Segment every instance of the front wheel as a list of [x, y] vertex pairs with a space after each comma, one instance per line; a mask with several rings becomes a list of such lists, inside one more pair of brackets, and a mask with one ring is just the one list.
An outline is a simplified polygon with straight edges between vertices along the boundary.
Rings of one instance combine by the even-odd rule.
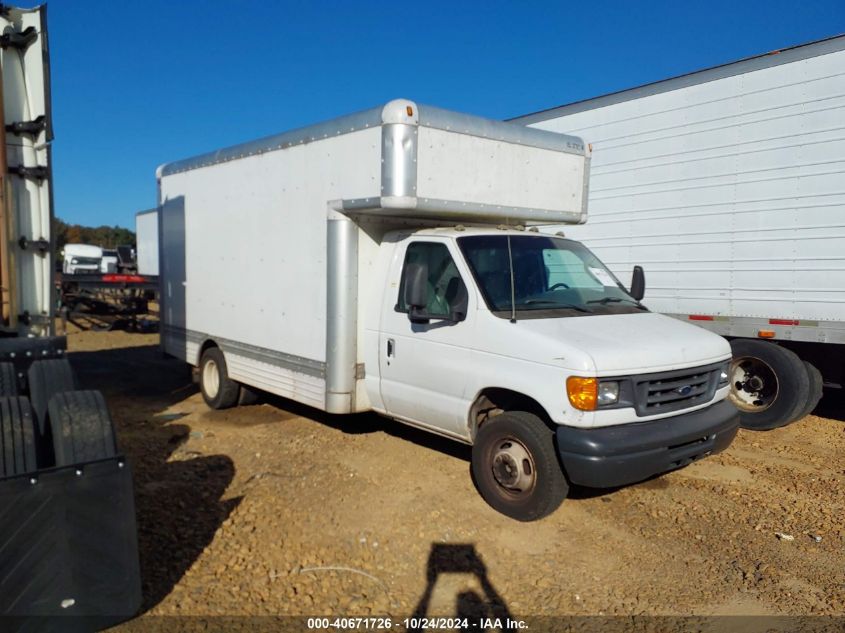
[[220, 348], [212, 347], [204, 352], [201, 359], [199, 370], [200, 387], [203, 398], [207, 405], [213, 409], [222, 409], [232, 407], [237, 403], [239, 396], [239, 384], [229, 378], [224, 356]]
[[481, 495], [490, 506], [509, 517], [522, 521], [534, 521], [550, 514], [562, 503], [568, 492], [568, 485], [556, 453], [552, 431], [535, 415], [525, 412], [507, 412], [491, 419], [483, 425], [476, 436], [472, 451], [472, 473]]

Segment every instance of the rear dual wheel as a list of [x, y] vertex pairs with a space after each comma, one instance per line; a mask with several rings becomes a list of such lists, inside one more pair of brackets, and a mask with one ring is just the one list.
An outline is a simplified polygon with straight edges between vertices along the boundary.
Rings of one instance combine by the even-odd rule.
[[225, 358], [222, 350], [216, 347], [210, 347], [203, 352], [199, 368], [199, 375], [200, 389], [204, 400], [211, 409], [222, 409], [231, 407], [238, 403], [240, 389], [240, 385], [229, 378]]
[[731, 392], [729, 397], [740, 413], [740, 423], [743, 428], [754, 430], [768, 430], [784, 426], [803, 417], [815, 408], [822, 394], [822, 384], [821, 375], [815, 367], [801, 359], [791, 350], [769, 342], [744, 339], [731, 340], [733, 358], [730, 369]]
[[212, 347], [205, 350], [202, 355], [199, 368], [199, 379], [200, 387], [204, 400], [208, 406], [214, 409], [223, 409], [238, 405], [251, 405], [257, 403], [261, 397], [261, 392], [239, 383], [229, 378], [225, 357], [220, 348]]

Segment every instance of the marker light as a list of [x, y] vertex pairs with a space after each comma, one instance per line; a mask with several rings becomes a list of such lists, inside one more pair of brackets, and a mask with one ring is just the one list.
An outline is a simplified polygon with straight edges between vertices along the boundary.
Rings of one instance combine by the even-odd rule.
[[406, 111], [408, 116], [411, 117], [413, 116], [413, 109], [410, 105], [406, 107]]
[[597, 405], [598, 395], [598, 379], [573, 376], [570, 376], [566, 382], [568, 398], [573, 407], [580, 410], [587, 411], [595, 410]]

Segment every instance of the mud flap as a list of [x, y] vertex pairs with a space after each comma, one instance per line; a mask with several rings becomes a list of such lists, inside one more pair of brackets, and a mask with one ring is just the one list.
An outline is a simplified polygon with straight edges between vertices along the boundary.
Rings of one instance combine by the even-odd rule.
[[94, 631], [109, 627], [134, 616], [141, 606], [141, 589], [132, 480], [129, 463], [121, 456], [72, 466], [39, 471], [34, 473], [0, 480], [0, 630], [33, 631]]

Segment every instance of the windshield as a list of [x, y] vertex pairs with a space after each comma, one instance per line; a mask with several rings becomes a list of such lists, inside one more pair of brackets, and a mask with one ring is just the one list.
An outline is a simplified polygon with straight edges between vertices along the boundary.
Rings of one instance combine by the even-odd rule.
[[[631, 297], [622, 285], [604, 265], [586, 248], [578, 242], [556, 237], [540, 235], [482, 235], [458, 238], [458, 242], [489, 308], [499, 316], [511, 316], [513, 296], [517, 314], [522, 318], [558, 317], [564, 310], [570, 315], [582, 315], [645, 311], [645, 307]], [[513, 290], [511, 286], [510, 261], [513, 262]]]

